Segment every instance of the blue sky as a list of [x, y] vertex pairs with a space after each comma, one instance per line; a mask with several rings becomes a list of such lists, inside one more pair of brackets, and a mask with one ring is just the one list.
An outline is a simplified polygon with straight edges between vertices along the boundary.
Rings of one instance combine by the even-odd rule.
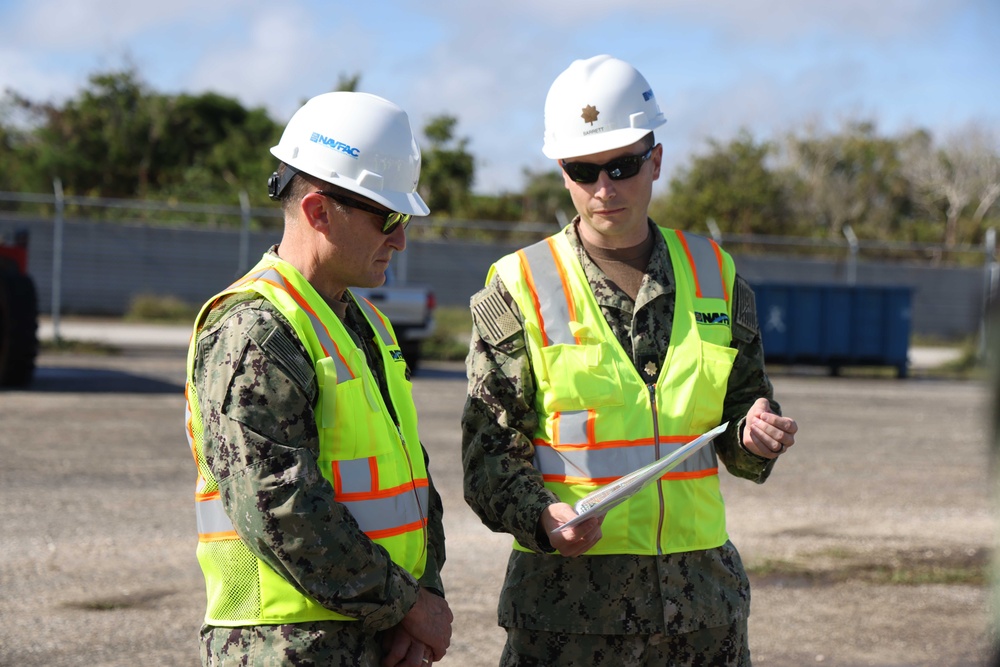
[[151, 88], [165, 93], [213, 91], [238, 98], [246, 106], [264, 106], [277, 121], [284, 122], [305, 98], [333, 89], [342, 75], [361, 74], [360, 89], [387, 97], [408, 111], [417, 130], [431, 117], [445, 112], [458, 117], [457, 131], [477, 159], [477, 192], [519, 191], [524, 185], [523, 169], [544, 170], [552, 166], [541, 153], [543, 103], [550, 83], [572, 60], [605, 52], [633, 63], [650, 82], [669, 123], [657, 134], [665, 149], [667, 171], [659, 187], [711, 139], [727, 141], [743, 127], [760, 140], [811, 127], [835, 129], [846, 120], [873, 120], [885, 135], [922, 127], [942, 139], [974, 122], [1000, 134], [1000, 0], [617, 0], [507, 0], [503, 3], [452, 2], [446, 0], [342, 2], [311, 0], [176, 0], [152, 3], [118, 0], [0, 0], [0, 88], [11, 88], [33, 99], [57, 102], [78, 92], [92, 73], [134, 64]]

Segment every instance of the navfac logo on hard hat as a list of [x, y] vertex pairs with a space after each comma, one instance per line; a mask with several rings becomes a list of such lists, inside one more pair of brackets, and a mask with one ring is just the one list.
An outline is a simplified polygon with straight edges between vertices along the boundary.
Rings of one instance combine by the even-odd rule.
[[344, 143], [323, 135], [317, 132], [313, 132], [309, 141], [322, 144], [347, 155], [358, 160], [360, 153], [360, 149], [352, 147]]

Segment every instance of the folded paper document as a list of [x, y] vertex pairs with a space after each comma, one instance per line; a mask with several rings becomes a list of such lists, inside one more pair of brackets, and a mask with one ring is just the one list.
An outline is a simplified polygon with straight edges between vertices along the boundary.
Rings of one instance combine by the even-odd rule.
[[578, 515], [550, 532], [557, 532], [578, 524], [590, 518], [604, 515], [611, 509], [630, 498], [648, 485], [679, 465], [697, 451], [727, 429], [729, 422], [725, 422], [658, 460], [592, 492], [577, 502], [574, 508]]

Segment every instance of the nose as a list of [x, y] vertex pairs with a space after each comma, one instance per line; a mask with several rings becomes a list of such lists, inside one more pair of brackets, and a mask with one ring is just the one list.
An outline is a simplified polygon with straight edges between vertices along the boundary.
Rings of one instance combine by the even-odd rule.
[[594, 185], [594, 197], [606, 201], [614, 197], [616, 193], [614, 182], [603, 169], [599, 172], [598, 179]]
[[406, 246], [406, 238], [405, 231], [402, 225], [398, 225], [391, 233], [386, 236], [386, 243], [397, 252], [400, 252], [404, 250]]

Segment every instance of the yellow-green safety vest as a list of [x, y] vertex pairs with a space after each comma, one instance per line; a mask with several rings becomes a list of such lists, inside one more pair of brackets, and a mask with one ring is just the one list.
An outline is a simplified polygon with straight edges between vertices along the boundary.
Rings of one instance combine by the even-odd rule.
[[418, 436], [416, 411], [397, 340], [389, 321], [365, 299], [356, 300], [375, 334], [386, 373], [389, 392], [400, 426], [393, 422], [362, 350], [354, 342], [344, 325], [296, 268], [268, 253], [254, 269], [204, 305], [197, 319], [187, 360], [187, 434], [198, 469], [195, 499], [199, 538], [197, 556], [206, 580], [207, 598], [206, 624], [221, 626], [297, 623], [320, 620], [356, 620], [326, 608], [298, 591], [242, 543], [222, 506], [217, 483], [205, 460], [203, 445], [204, 430], [193, 374], [197, 338], [200, 326], [212, 305], [224, 295], [252, 291], [266, 298], [286, 318], [309, 353], [316, 372], [319, 392], [314, 412], [319, 435], [318, 465], [322, 474], [333, 487], [336, 501], [345, 505], [367, 536], [387, 550], [394, 562], [418, 579], [423, 573], [426, 561], [428, 478]]
[[[535, 466], [542, 474], [545, 486], [571, 505], [592, 491], [666, 455], [721, 422], [723, 404], [736, 350], [731, 347], [731, 298], [736, 272], [732, 258], [710, 238], [659, 228], [667, 243], [676, 281], [675, 308], [669, 348], [655, 384], [646, 385], [605, 320], [575, 252], [563, 232], [499, 260], [490, 271], [487, 282], [497, 273], [523, 313], [528, 352], [536, 382], [534, 406], [540, 420], [533, 436]], [[610, 510], [602, 526], [603, 537], [586, 555], [617, 554], [659, 555], [718, 547], [728, 539], [715, 450], [710, 444], [629, 500]], [[515, 541], [515, 549], [527, 550]]]

